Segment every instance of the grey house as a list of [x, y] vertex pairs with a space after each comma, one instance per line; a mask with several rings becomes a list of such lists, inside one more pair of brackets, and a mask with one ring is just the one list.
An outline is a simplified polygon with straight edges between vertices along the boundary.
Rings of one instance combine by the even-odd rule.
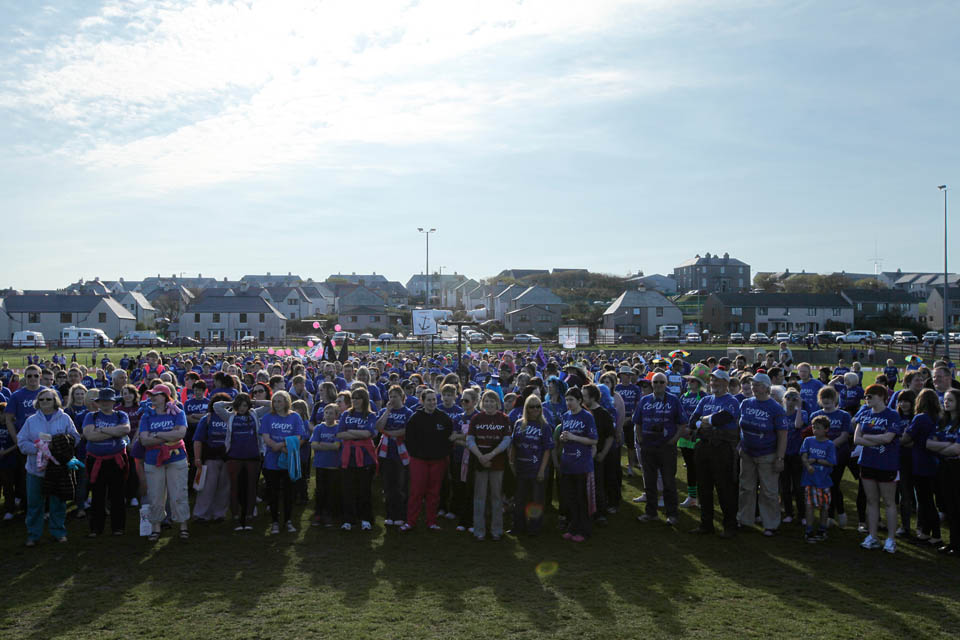
[[141, 292], [128, 292], [115, 297], [121, 305], [134, 315], [137, 324], [141, 324], [148, 329], [154, 328], [156, 324], [157, 311]]
[[[941, 331], [943, 330], [943, 286], [932, 289], [927, 299], [926, 322], [930, 329]], [[960, 287], [951, 286], [948, 292], [948, 302], [949, 306], [947, 322], [949, 323], [948, 331], [955, 330], [960, 322]]]
[[728, 253], [724, 253], [722, 257], [708, 253], [703, 256], [698, 255], [674, 268], [674, 277], [680, 292], [698, 291], [709, 293], [719, 293], [749, 291], [751, 286], [750, 266], [740, 260], [730, 257]]
[[381, 295], [363, 286], [358, 286], [338, 300], [338, 322], [344, 331], [361, 331], [365, 330], [380, 331], [385, 331], [389, 325], [385, 300]]
[[855, 321], [883, 318], [898, 315], [917, 321], [919, 320], [919, 300], [906, 291], [895, 289], [881, 289], [877, 290], [863, 289], [848, 289], [841, 292], [842, 297], [853, 305], [854, 317]]
[[658, 334], [658, 330], [661, 325], [682, 325], [682, 312], [676, 305], [659, 292], [647, 290], [642, 287], [638, 289], [630, 289], [625, 291], [605, 310], [602, 321], [604, 329], [614, 330], [615, 334], [630, 338], [652, 337]]
[[714, 293], [709, 296], [704, 304], [702, 315], [704, 327], [716, 333], [739, 332], [746, 334], [753, 332], [772, 334], [778, 332], [815, 332], [833, 327], [854, 328], [853, 304], [839, 294], [785, 293]]
[[60, 339], [61, 329], [72, 326], [101, 329], [108, 336], [114, 339], [136, 329], [136, 317], [110, 296], [53, 294], [49, 295], [29, 295], [9, 296], [3, 299], [0, 329], [4, 340], [9, 340], [15, 332], [23, 330], [40, 331], [49, 345]]
[[286, 336], [286, 318], [270, 302], [259, 296], [208, 296], [192, 303], [180, 317], [178, 325], [179, 335], [207, 341], [235, 341], [247, 336], [252, 336], [261, 341], [283, 340]]
[[537, 304], [522, 307], [506, 313], [504, 322], [506, 330], [511, 333], [530, 333], [545, 338], [555, 336], [562, 320], [562, 314], [567, 305], [541, 305]]

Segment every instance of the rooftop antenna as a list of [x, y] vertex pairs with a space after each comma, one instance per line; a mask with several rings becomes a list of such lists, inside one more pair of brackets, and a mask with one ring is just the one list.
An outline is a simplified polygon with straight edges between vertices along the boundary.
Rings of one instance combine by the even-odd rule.
[[875, 252], [874, 257], [870, 260], [874, 265], [874, 271], [875, 279], [879, 280], [879, 276], [880, 270], [882, 266], [883, 260], [879, 255], [878, 246], [878, 241], [875, 237]]

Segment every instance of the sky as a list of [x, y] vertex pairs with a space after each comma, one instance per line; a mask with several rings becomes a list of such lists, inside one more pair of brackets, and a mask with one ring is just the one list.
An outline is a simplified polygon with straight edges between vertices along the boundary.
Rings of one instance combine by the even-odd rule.
[[[882, 270], [935, 271], [943, 269], [943, 195], [936, 185], [960, 186], [958, 61], [960, 5], [954, 1], [592, 0], [257, 1], [121, 0], [46, 3], [0, 0], [0, 218], [4, 223], [2, 288], [57, 288], [83, 278], [130, 279], [172, 273], [237, 278], [245, 274], [291, 272], [318, 280], [336, 272], [377, 273], [403, 282], [425, 269], [425, 237], [417, 227], [438, 229], [430, 238], [430, 270], [486, 278], [506, 268], [583, 268], [611, 274], [666, 273], [696, 254], [728, 252], [760, 271], [873, 272], [877, 256]], [[951, 257], [960, 245], [959, 226], [948, 236]]]

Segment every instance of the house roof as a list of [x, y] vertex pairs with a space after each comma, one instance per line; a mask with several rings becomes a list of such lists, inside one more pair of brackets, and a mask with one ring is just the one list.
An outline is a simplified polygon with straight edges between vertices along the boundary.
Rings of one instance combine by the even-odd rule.
[[388, 280], [385, 276], [378, 274], [355, 274], [357, 273], [345, 274], [339, 273], [337, 274], [332, 274], [327, 277], [327, 281], [336, 279], [340, 280], [344, 280], [353, 284], [360, 284], [361, 279], [368, 286], [376, 282], [385, 282]]
[[735, 258], [730, 258], [728, 253], [721, 256], [708, 253], [703, 256], [698, 255], [680, 264], [677, 268], [692, 266], [718, 266], [722, 265], [745, 266], [749, 266], [744, 262]]
[[563, 304], [562, 300], [552, 291], [544, 287], [535, 286], [531, 286], [512, 299], [519, 305], [542, 304], [554, 305]]
[[743, 307], [782, 307], [786, 308], [819, 307], [839, 308], [850, 307], [851, 303], [838, 294], [788, 293], [715, 293], [710, 296], [717, 298], [724, 306]]
[[149, 311], [151, 310], [155, 311], [156, 310], [143, 294], [139, 292], [127, 292], [124, 296], [128, 295], [142, 308]]
[[186, 313], [272, 313], [281, 318], [286, 319], [277, 309], [266, 300], [259, 296], [213, 296], [199, 299], [191, 303], [186, 309]]
[[605, 311], [604, 315], [617, 313], [622, 308], [645, 307], [675, 307], [676, 305], [660, 293], [652, 290], [646, 290], [642, 291], [634, 289], [625, 290]]
[[507, 277], [515, 279], [520, 279], [532, 275], [539, 275], [548, 274], [550, 270], [544, 269], [505, 269], [498, 274], [497, 277]]
[[79, 295], [55, 294], [57, 295], [31, 295], [9, 296], [4, 299], [4, 305], [8, 313], [89, 313], [104, 301], [114, 314], [121, 319], [135, 319], [131, 313], [111, 297], [91, 294]]
[[352, 291], [344, 295], [340, 299], [340, 309], [344, 310], [348, 308], [369, 307], [378, 307], [382, 308], [385, 302], [382, 296], [376, 292], [362, 286], [358, 286]]
[[312, 299], [334, 297], [334, 292], [327, 286], [321, 283], [316, 283], [302, 287], [303, 291]]
[[551, 309], [544, 305], [538, 304], [533, 305], [528, 305], [506, 313], [505, 315], [511, 315], [518, 314], [522, 312], [527, 311], [531, 309], [540, 309], [547, 312], [556, 313], [560, 313], [560, 309], [554, 308]]
[[883, 303], [907, 303], [914, 304], [918, 301], [913, 296], [904, 290], [894, 289], [880, 289], [876, 290], [864, 289], [846, 289], [842, 291], [842, 295], [852, 302]]
[[340, 316], [346, 315], [373, 314], [382, 315], [386, 312], [383, 306], [368, 306], [360, 305], [362, 306], [351, 307], [347, 309], [342, 309], [339, 313]]

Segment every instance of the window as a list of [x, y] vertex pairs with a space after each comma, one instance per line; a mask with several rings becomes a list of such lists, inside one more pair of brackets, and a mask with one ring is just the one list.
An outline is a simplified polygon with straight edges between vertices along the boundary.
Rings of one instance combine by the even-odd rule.
[[245, 313], [240, 313], [239, 316], [239, 322], [242, 323], [247, 323], [247, 314]]
[[880, 312], [885, 312], [887, 309], [887, 304], [885, 303], [878, 303], [877, 306], [877, 311]]
[[195, 313], [194, 316], [194, 323], [200, 324], [200, 315], [199, 313]]
[[790, 314], [790, 309], [785, 307], [783, 315], [785, 316], [789, 316]]
[[641, 309], [636, 307], [632, 309], [632, 313], [635, 317], [636, 316], [641, 314]]
[[32, 324], [36, 324], [40, 323], [40, 314], [38, 313], [29, 313], [28, 316], [28, 322]]
[[807, 315], [810, 316], [815, 316], [816, 314], [816, 309], [814, 308], [808, 308], [807, 311]]
[[742, 316], [742, 308], [740, 307], [732, 307], [730, 311], [731, 315], [736, 316]]
[[264, 336], [265, 335], [263, 331], [259, 331], [259, 335], [258, 339], [261, 340], [261, 341], [265, 339]]
[[664, 308], [662, 307], [657, 307], [656, 310], [656, 316], [658, 317], [662, 317], [664, 312]]
[[294, 306], [297, 304], [297, 300], [295, 298], [291, 298], [286, 301], [287, 305]]
[[841, 309], [839, 308], [833, 308], [832, 311], [832, 315], [835, 317], [839, 317], [841, 314]]
[[379, 323], [380, 321], [380, 316], [378, 315], [373, 315], [371, 316], [370, 317], [370, 322]]
[[523, 314], [521, 314], [519, 320], [522, 322], [526, 322], [529, 320], [527, 315]]
[[106, 323], [107, 319], [107, 314], [104, 312], [99, 312], [98, 315], [98, 323], [102, 323], [100, 324]]
[[757, 314], [760, 315], [767, 315], [768, 311], [766, 307], [758, 307], [757, 310]]
[[743, 278], [739, 278], [738, 281], [738, 286], [741, 288], [745, 287], [744, 286], [744, 280]]
[[544, 323], [549, 323], [551, 320], [549, 315], [547, 314], [543, 314], [538, 317], [538, 321]]
[[704, 289], [707, 285], [707, 280], [706, 278], [702, 278], [701, 281], [701, 287], [704, 287]]
[[856, 310], [858, 311], [862, 311], [863, 309], [863, 304], [861, 303], [857, 303], [856, 306]]
[[259, 321], [260, 323], [264, 323], [265, 321], [265, 315], [264, 313], [260, 313], [259, 316]]
[[292, 319], [296, 319], [296, 312], [290, 312], [290, 318]]
[[213, 313], [212, 316], [212, 322], [215, 323], [220, 323], [221, 321], [221, 314], [219, 313]]
[[738, 272], [739, 274], [743, 274], [743, 267], [741, 266], [739, 267], [738, 268]]
[[194, 338], [199, 340], [200, 338], [200, 332], [198, 331], [194, 331]]
[[353, 323], [357, 323], [358, 321], [358, 316], [350, 316], [350, 322]]
[[720, 273], [723, 274], [725, 273], [725, 266], [720, 266]]
[[72, 318], [72, 314], [70, 313], [61, 313], [60, 316], [60, 322], [63, 323], [70, 323]]

